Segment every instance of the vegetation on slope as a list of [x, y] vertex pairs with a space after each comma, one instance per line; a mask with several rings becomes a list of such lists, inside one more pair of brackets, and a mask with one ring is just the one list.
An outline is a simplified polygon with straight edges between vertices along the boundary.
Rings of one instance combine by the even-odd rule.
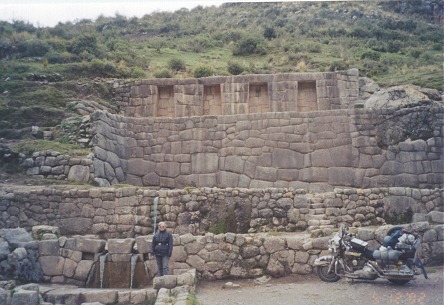
[[96, 21], [82, 20], [75, 23], [61, 23], [51, 28], [38, 28], [20, 21], [12, 23], [0, 22], [0, 128], [20, 128], [32, 125], [53, 126], [64, 117], [66, 103], [72, 100], [87, 97], [107, 101], [109, 92], [95, 78], [203, 77], [210, 75], [293, 72], [328, 71], [359, 68], [361, 76], [371, 77], [381, 85], [412, 84], [443, 90], [442, 52], [443, 40], [442, 34], [443, 2], [434, 0], [411, 0], [390, 2], [300, 2], [264, 3], [230, 3], [217, 7], [182, 9], [173, 13], [159, 12], [139, 18], [129, 18], [119, 15], [112, 17], [99, 17]]

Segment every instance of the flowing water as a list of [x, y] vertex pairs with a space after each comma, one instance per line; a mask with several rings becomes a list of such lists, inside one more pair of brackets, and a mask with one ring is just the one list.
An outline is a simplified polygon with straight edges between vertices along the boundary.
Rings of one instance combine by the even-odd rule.
[[157, 222], [157, 211], [159, 199], [159, 197], [158, 196], [154, 198], [153, 203], [153, 227], [152, 225], [153, 230], [153, 234], [157, 233], [156, 232]]
[[134, 288], [133, 287], [133, 283], [135, 270], [136, 263], [138, 258], [138, 254], [133, 254], [131, 258], [131, 272], [130, 285], [130, 289]]
[[100, 270], [100, 288], [103, 288], [103, 280], [104, 276], [105, 266], [106, 259], [109, 254], [110, 253], [106, 253], [99, 256]]

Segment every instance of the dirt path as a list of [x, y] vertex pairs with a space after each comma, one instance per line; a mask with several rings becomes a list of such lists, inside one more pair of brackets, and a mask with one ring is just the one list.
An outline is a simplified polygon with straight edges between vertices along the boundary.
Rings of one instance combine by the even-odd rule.
[[343, 304], [374, 305], [443, 305], [444, 280], [443, 275], [444, 267], [431, 267], [428, 281], [421, 275], [415, 280], [403, 286], [394, 285], [386, 280], [380, 279], [373, 281], [352, 281], [344, 278], [335, 283], [326, 283], [321, 281], [313, 274], [305, 276], [292, 276], [280, 279], [271, 279], [267, 282], [260, 284], [252, 280], [237, 280], [232, 282], [241, 286], [238, 288], [222, 289], [223, 284], [230, 281], [202, 282], [198, 284], [197, 295], [201, 305], [331, 305]]

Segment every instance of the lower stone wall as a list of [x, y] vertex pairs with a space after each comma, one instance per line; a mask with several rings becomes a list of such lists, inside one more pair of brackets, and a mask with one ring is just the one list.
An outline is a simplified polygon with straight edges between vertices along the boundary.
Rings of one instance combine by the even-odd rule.
[[333, 228], [342, 223], [357, 227], [390, 223], [409, 223], [415, 213], [434, 218], [433, 213], [443, 211], [443, 189], [380, 188], [370, 189], [336, 189], [332, 192], [311, 194], [304, 191], [292, 189], [191, 188], [179, 190], [151, 190], [132, 187], [114, 188], [82, 188], [63, 186], [46, 187], [4, 186], [0, 185], [0, 228], [13, 228], [22, 227], [28, 230], [37, 225], [48, 225], [60, 227], [61, 234], [66, 236], [92, 234], [102, 238], [120, 238], [133, 237], [152, 233], [153, 221], [165, 221], [168, 227], [178, 234], [190, 233], [200, 235], [209, 232], [219, 233], [228, 232], [244, 233], [265, 232], [294, 232], [308, 229], [312, 232], [321, 231], [325, 228]]
[[[195, 278], [190, 272], [196, 273], [198, 278], [212, 280], [228, 278], [251, 278], [267, 275], [279, 277], [291, 274], [307, 274], [312, 272], [314, 261], [320, 256], [328, 254], [328, 241], [334, 232], [330, 230], [326, 236], [316, 238], [306, 233], [272, 233], [238, 234], [233, 233], [219, 234], [207, 233], [198, 237], [189, 233], [183, 235], [173, 234], [174, 244], [173, 254], [170, 261], [170, 271], [175, 277], [166, 279], [168, 283], [158, 282], [154, 284], [160, 287], [180, 285], [194, 286]], [[157, 270], [155, 259], [151, 255], [151, 247], [152, 235], [141, 236], [134, 238], [101, 240], [86, 236], [68, 237], [57, 237], [53, 234], [52, 239], [28, 242], [11, 246], [12, 253], [8, 254], [7, 262], [19, 262], [8, 258], [16, 257], [18, 251], [26, 252], [26, 244], [33, 243], [39, 251], [33, 256], [38, 259], [37, 267], [41, 268], [41, 281], [62, 284], [74, 284], [81, 287], [102, 287], [91, 285], [98, 278], [100, 258], [104, 257], [105, 278], [111, 277], [120, 284], [105, 288], [130, 288], [129, 268], [133, 257], [137, 258], [137, 262], [143, 263], [141, 276], [135, 272], [133, 288], [147, 287], [156, 274]], [[444, 224], [437, 225], [424, 221], [409, 225], [423, 236], [423, 254], [427, 265], [442, 264], [444, 251]], [[351, 233], [356, 233], [356, 237], [369, 242], [369, 249], [377, 249], [392, 226], [388, 225], [375, 228], [354, 228]], [[125, 265], [121, 269], [110, 266], [105, 264], [118, 263]], [[19, 270], [20, 264], [9, 266], [9, 270]], [[107, 275], [106, 268], [114, 269], [114, 273]], [[6, 262], [2, 261], [0, 265], [3, 269]], [[139, 277], [139, 283], [135, 282]]]

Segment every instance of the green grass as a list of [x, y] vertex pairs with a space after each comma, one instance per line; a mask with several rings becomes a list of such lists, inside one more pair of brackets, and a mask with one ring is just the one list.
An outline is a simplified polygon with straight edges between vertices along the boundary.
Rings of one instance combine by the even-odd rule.
[[32, 155], [33, 152], [45, 151], [49, 150], [58, 152], [62, 154], [68, 154], [72, 157], [85, 157], [90, 153], [90, 149], [83, 148], [78, 145], [72, 144], [64, 144], [57, 142], [53, 141], [41, 140], [31, 140], [29, 141], [24, 141], [13, 145], [12, 149], [14, 151], [23, 153], [28, 156]]

